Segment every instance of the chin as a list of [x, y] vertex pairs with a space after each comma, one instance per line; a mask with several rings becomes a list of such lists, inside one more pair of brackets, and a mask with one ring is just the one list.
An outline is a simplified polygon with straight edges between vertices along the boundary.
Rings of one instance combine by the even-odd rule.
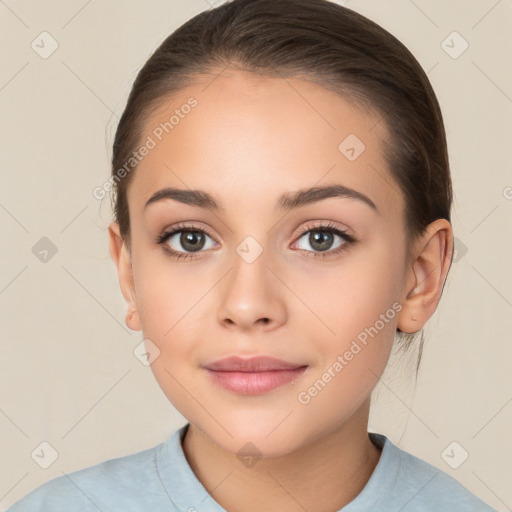
[[198, 422], [190, 421], [212, 441], [226, 451], [240, 457], [253, 456], [257, 458], [266, 457], [279, 457], [290, 453], [301, 447], [306, 441], [307, 434], [302, 427], [296, 424], [297, 419], [287, 418], [287, 414], [281, 414], [279, 418], [274, 414], [257, 413], [247, 414], [240, 418], [240, 412], [236, 418], [231, 417], [217, 418], [222, 427], [210, 418], [206, 420], [203, 416]]

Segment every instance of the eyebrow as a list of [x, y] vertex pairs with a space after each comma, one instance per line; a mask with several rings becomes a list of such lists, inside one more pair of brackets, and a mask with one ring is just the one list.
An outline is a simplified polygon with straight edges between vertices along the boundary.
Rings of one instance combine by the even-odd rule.
[[[276, 203], [275, 210], [279, 211], [296, 209], [327, 198], [339, 197], [359, 200], [369, 206], [378, 213], [378, 210], [374, 202], [368, 197], [362, 193], [342, 185], [336, 184], [303, 189], [282, 194]], [[225, 207], [220, 204], [213, 196], [204, 191], [199, 190], [181, 189], [168, 187], [155, 192], [146, 203], [143, 209], [145, 209], [151, 204], [166, 199], [172, 199], [193, 206], [221, 211], [225, 211]]]

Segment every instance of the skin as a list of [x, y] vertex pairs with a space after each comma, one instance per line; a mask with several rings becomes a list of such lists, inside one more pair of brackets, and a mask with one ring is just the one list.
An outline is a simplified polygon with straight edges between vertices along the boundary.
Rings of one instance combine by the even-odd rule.
[[[338, 510], [359, 495], [378, 463], [380, 451], [367, 436], [370, 395], [387, 365], [397, 326], [404, 332], [418, 332], [435, 311], [450, 264], [453, 247], [450, 222], [436, 219], [406, 252], [404, 200], [382, 156], [388, 133], [379, 118], [356, 108], [345, 99], [307, 80], [270, 78], [239, 70], [227, 70], [215, 78], [204, 76], [163, 103], [146, 123], [143, 139], [193, 95], [199, 103], [139, 164], [128, 189], [131, 228], [131, 252], [120, 236], [116, 221], [109, 226], [110, 252], [118, 270], [121, 289], [132, 313], [126, 318], [129, 328], [141, 331], [161, 352], [151, 367], [164, 394], [191, 424], [183, 443], [184, 452], [196, 476], [219, 504], [231, 512], [314, 510], [318, 512]], [[294, 381], [257, 396], [241, 395], [217, 386], [201, 365], [233, 354], [270, 356], [308, 366], [308, 370]], [[298, 392], [308, 390], [366, 328], [372, 325], [396, 302], [403, 307], [333, 379], [305, 405], [297, 401]], [[273, 209], [280, 194], [303, 188], [337, 183], [355, 189], [372, 199], [378, 212], [360, 200], [344, 197], [327, 198], [285, 213]], [[207, 231], [204, 248], [191, 259], [174, 259], [154, 240], [180, 222]], [[325, 259], [315, 258], [304, 227], [329, 222], [357, 239], [338, 254], [330, 255], [344, 240], [336, 234]], [[203, 190], [213, 195], [226, 211], [215, 211], [167, 199], [143, 207], [152, 194], [165, 187]], [[349, 161], [337, 147], [350, 134], [356, 134], [367, 148], [355, 161]], [[247, 263], [235, 250], [248, 235], [254, 238], [264, 251], [253, 263]], [[263, 458], [249, 468], [236, 455], [248, 441], [257, 447]], [[185, 253], [177, 235], [166, 245]]]

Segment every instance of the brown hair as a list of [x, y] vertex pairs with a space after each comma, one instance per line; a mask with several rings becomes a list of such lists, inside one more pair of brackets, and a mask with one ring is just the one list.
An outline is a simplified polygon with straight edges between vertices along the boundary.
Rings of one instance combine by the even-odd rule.
[[[145, 122], [162, 101], [179, 91], [201, 74], [213, 73], [229, 66], [275, 77], [301, 76], [342, 95], [362, 108], [375, 112], [380, 116], [391, 135], [385, 147], [385, 157], [392, 175], [404, 198], [408, 246], [433, 221], [439, 218], [450, 220], [452, 190], [445, 132], [440, 107], [426, 74], [409, 50], [396, 38], [380, 26], [356, 12], [327, 0], [234, 0], [198, 14], [169, 35], [147, 61], [137, 75], [116, 132], [112, 154], [113, 210], [123, 238], [130, 249], [130, 220], [126, 193], [134, 172], [119, 180], [118, 170], [129, 160], [134, 150], [140, 143]], [[422, 335], [417, 368], [420, 362], [423, 343]]]

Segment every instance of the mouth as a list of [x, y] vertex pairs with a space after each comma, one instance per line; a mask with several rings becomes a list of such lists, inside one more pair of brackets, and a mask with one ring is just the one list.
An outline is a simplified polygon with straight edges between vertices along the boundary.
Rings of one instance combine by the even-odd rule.
[[224, 388], [238, 394], [249, 395], [263, 394], [293, 381], [303, 374], [309, 365], [291, 363], [270, 357], [262, 356], [247, 358], [232, 356], [208, 364], [203, 367], [208, 373], [214, 382]]

